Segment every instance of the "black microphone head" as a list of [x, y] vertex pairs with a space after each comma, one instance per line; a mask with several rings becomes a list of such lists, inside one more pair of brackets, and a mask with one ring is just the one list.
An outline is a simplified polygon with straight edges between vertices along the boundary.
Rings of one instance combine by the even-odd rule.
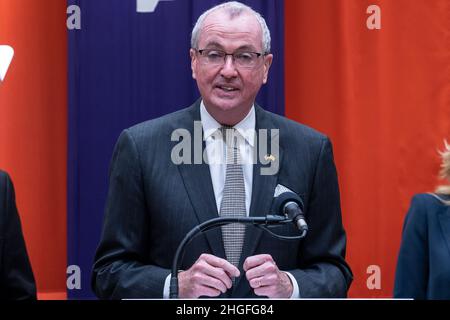
[[284, 186], [279, 184], [275, 189], [273, 205], [272, 207], [276, 214], [283, 216], [291, 220], [301, 233], [301, 238], [305, 237], [308, 230], [308, 226], [305, 220], [304, 213], [304, 205], [302, 199], [296, 193]]
[[281, 215], [285, 215], [285, 205], [289, 202], [295, 202], [298, 206], [301, 212], [305, 211], [304, 210], [304, 207], [303, 202], [299, 196], [295, 193], [291, 191], [285, 191], [276, 196], [274, 200], [274, 205], [273, 207], [277, 214]]

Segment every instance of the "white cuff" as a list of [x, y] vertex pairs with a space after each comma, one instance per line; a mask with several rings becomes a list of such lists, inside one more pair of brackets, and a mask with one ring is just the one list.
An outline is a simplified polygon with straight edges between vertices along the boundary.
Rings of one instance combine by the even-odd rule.
[[291, 273], [284, 271], [284, 273], [288, 275], [292, 283], [293, 287], [293, 291], [291, 296], [290, 299], [293, 299], [300, 298], [299, 288], [298, 285], [297, 281], [293, 275]]
[[170, 291], [170, 286], [171, 274], [169, 274], [166, 278], [165, 280], [163, 294], [163, 299], [169, 299]]

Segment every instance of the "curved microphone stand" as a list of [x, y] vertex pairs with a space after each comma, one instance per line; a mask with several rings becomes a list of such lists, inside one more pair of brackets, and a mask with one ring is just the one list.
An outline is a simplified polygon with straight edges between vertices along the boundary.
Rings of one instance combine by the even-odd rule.
[[172, 266], [172, 269], [170, 285], [170, 293], [169, 297], [172, 299], [178, 299], [178, 272], [183, 254], [186, 246], [198, 233], [202, 232], [221, 226], [233, 223], [250, 224], [260, 228], [268, 232], [275, 237], [282, 240], [297, 240], [302, 238], [307, 234], [304, 230], [300, 236], [293, 237], [289, 237], [278, 235], [269, 230], [266, 226], [274, 226], [293, 223], [293, 219], [289, 219], [284, 216], [273, 215], [269, 215], [264, 217], [219, 217], [208, 220], [195, 227], [188, 232], [179, 245], [175, 254]]

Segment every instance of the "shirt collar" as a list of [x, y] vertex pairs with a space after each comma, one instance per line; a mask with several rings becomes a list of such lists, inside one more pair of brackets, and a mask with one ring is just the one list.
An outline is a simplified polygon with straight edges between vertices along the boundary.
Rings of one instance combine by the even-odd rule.
[[[245, 138], [245, 139], [252, 147], [254, 146], [255, 126], [256, 122], [255, 109], [253, 104], [246, 117], [233, 127]], [[201, 100], [200, 109], [200, 116], [202, 124], [204, 135], [205, 140], [218, 130], [222, 125], [215, 120], [209, 113], [204, 104]]]

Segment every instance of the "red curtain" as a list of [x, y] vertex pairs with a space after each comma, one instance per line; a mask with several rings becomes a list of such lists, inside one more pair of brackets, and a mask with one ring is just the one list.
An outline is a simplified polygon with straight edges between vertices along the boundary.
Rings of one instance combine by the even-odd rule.
[[[450, 140], [450, 0], [372, 0], [285, 0], [286, 116], [325, 132], [332, 139], [340, 183], [343, 218], [348, 237], [347, 257], [354, 273], [354, 282], [349, 293], [350, 297], [391, 297], [403, 222], [412, 194], [433, 190], [436, 184], [440, 161], [437, 150], [443, 148], [443, 138]], [[367, 268], [371, 265], [379, 266], [381, 271], [381, 288], [369, 289]], [[370, 5], [377, 5], [381, 11], [381, 29], [368, 29], [366, 21], [373, 22], [373, 11], [365, 12]]]
[[16, 190], [16, 198], [28, 251], [37, 283], [38, 298], [66, 298], [66, 198], [67, 98], [67, 80], [66, 1], [57, 0], [45, 1], [11, 0], [0, 0], [0, 45], [10, 45], [15, 49], [15, 55], [5, 79], [0, 85], [0, 167], [11, 174]]

